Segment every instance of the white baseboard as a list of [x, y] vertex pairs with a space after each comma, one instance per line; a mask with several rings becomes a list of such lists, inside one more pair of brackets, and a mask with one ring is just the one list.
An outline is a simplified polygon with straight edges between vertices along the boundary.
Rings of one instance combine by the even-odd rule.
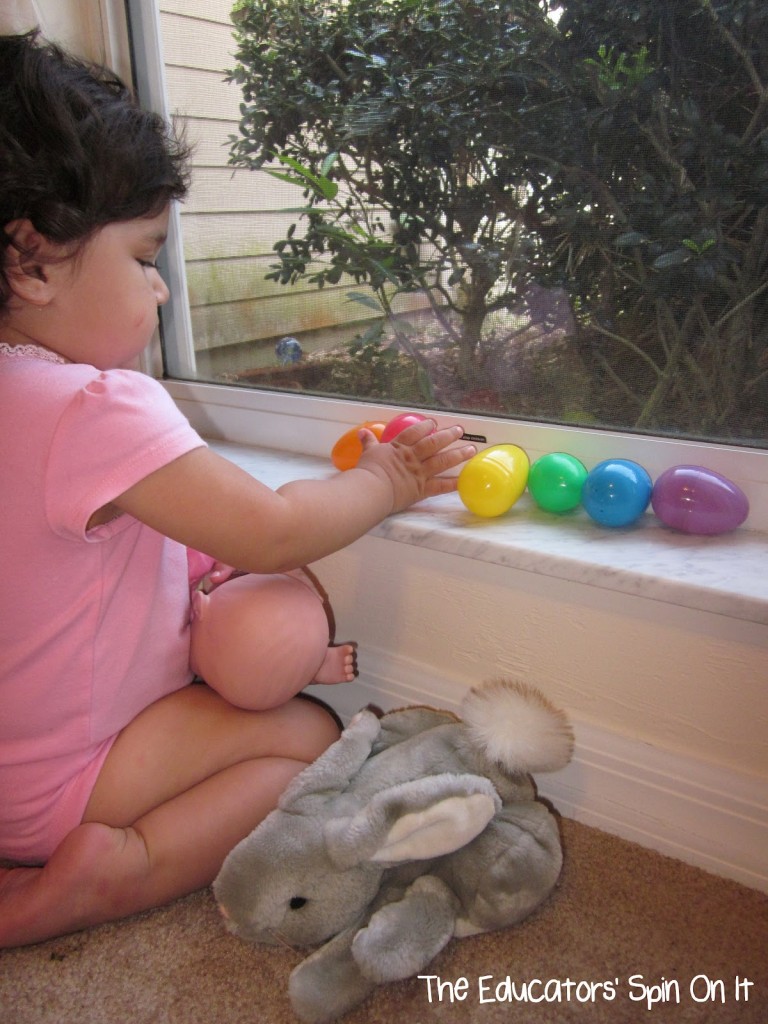
[[[551, 775], [537, 775], [538, 790], [561, 814], [762, 891], [768, 892], [768, 797], [765, 779], [650, 745], [590, 723], [573, 721], [576, 743], [573, 761], [566, 769]], [[464, 693], [479, 681], [437, 676], [429, 666], [383, 652], [366, 649], [364, 674], [353, 683], [344, 686], [311, 688], [319, 697], [330, 702], [345, 721], [366, 704], [373, 703], [386, 710], [411, 704], [427, 704], [457, 712]]]

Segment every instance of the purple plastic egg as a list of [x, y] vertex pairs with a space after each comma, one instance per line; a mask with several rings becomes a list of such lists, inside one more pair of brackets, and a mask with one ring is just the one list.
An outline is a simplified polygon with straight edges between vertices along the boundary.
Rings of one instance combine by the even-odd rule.
[[695, 465], [681, 465], [666, 470], [657, 479], [652, 492], [651, 503], [656, 516], [667, 526], [690, 534], [715, 535], [735, 529], [745, 521], [749, 512], [748, 498], [738, 486], [717, 472]]

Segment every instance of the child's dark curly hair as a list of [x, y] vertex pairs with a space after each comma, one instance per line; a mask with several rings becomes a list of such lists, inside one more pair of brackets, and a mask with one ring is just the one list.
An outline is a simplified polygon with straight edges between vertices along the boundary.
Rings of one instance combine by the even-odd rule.
[[28, 219], [39, 233], [56, 244], [70, 244], [74, 256], [96, 230], [110, 223], [158, 214], [170, 200], [182, 198], [188, 189], [187, 146], [157, 114], [140, 108], [125, 85], [108, 69], [79, 60], [33, 33], [0, 37], [0, 312], [12, 294], [6, 274], [8, 246], [15, 244], [5, 228], [16, 219]]

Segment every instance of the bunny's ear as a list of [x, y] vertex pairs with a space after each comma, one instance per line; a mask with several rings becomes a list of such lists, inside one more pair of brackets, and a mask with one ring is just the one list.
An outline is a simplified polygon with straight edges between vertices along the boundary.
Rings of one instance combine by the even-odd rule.
[[444, 774], [416, 780], [392, 787], [378, 794], [358, 814], [345, 818], [337, 818], [327, 822], [323, 830], [329, 855], [338, 868], [347, 868], [365, 861], [372, 861], [384, 866], [412, 860], [424, 860], [450, 853], [464, 846], [482, 832], [502, 804], [490, 780], [477, 776]]

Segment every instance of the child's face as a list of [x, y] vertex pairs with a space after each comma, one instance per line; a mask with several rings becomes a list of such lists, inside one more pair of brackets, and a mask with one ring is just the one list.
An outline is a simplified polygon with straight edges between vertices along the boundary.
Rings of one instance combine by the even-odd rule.
[[77, 258], [61, 265], [58, 269], [61, 274], [54, 304], [56, 331], [50, 347], [74, 362], [91, 364], [102, 370], [130, 365], [150, 342], [158, 321], [157, 308], [168, 300], [169, 292], [154, 264], [167, 235], [169, 212], [167, 207], [159, 216], [109, 224], [99, 230]]

